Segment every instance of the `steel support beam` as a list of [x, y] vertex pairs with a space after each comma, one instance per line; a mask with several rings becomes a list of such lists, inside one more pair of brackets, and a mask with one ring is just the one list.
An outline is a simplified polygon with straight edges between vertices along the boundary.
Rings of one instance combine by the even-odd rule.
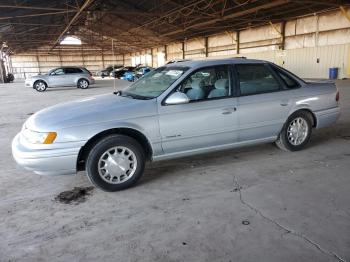
[[64, 29], [57, 39], [56, 39], [51, 48], [50, 51], [58, 44], [64, 34], [67, 32], [74, 22], [76, 22], [79, 17], [81, 14], [94, 0], [86, 0], [85, 2], [76, 13], [65, 28]]
[[342, 13], [348, 20], [350, 23], [350, 16], [347, 11], [343, 6], [340, 6], [340, 9]]
[[39, 10], [56, 11], [67, 11], [66, 9], [62, 8], [43, 7], [41, 6], [31, 6], [15, 5], [0, 5], [0, 8], [4, 8], [17, 9], [24, 9], [35, 10]]
[[182, 30], [175, 30], [168, 33], [161, 35], [164, 36], [170, 36], [176, 34], [181, 33], [190, 29], [206, 27], [207, 26], [230, 19], [238, 18], [239, 17], [250, 14], [255, 13], [261, 10], [276, 7], [287, 3], [291, 1], [289, 0], [277, 0], [248, 9], [241, 11], [241, 10], [225, 16], [218, 18], [212, 19], [208, 21], [197, 23], [191, 24], [193, 25], [188, 26]]
[[14, 16], [0, 17], [0, 20], [4, 20], [8, 19], [19, 18], [34, 17], [41, 16], [58, 15], [63, 15], [72, 12], [76, 12], [73, 10], [68, 10], [64, 11], [49, 12], [33, 14], [24, 15]]

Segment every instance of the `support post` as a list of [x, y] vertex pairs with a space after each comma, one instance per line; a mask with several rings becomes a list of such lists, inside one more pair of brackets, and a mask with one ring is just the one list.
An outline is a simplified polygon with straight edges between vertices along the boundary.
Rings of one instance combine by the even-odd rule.
[[105, 49], [101, 48], [101, 52], [102, 62], [102, 67], [105, 68], [105, 64], [104, 55], [104, 50]]
[[39, 74], [41, 74], [40, 60], [39, 59], [38, 51], [36, 49], [36, 57], [38, 68]]
[[236, 31], [236, 53], [239, 54], [240, 54], [240, 31]]
[[203, 38], [205, 39], [205, 57], [208, 57], [209, 55], [208, 41], [208, 37]]
[[284, 21], [282, 22], [281, 33], [281, 50], [285, 50], [285, 33], [286, 21]]
[[60, 66], [64, 65], [62, 63], [61, 51], [61, 48], [58, 48], [58, 53], [60, 65]]
[[151, 65], [153, 69], [154, 65], [153, 59], [154, 55], [153, 48], [151, 48]]
[[164, 59], [166, 63], [167, 60], [167, 45], [164, 45]]
[[182, 59], [185, 59], [185, 41], [183, 41], [182, 44]]
[[81, 53], [82, 59], [83, 67], [85, 67], [84, 52], [83, 49], [83, 45], [81, 45]]

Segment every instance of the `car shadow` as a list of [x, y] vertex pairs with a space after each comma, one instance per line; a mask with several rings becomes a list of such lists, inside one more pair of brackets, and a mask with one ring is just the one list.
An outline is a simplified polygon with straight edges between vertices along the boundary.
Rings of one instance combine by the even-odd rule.
[[273, 156], [281, 153], [281, 150], [276, 147], [273, 143], [265, 144], [242, 147], [243, 148], [230, 149], [193, 156], [155, 162], [147, 163], [144, 175], [139, 182], [138, 185], [146, 184], [150, 183], [154, 180], [160, 179], [160, 176], [165, 177], [178, 176], [179, 173], [188, 173], [195, 168], [204, 168], [212, 166], [218, 166], [218, 168], [228, 162], [234, 162], [238, 163], [260, 155], [264, 156], [265, 155]]
[[88, 86], [90, 87], [86, 89], [82, 89], [75, 87], [54, 87], [48, 88], [44, 91], [46, 92], [59, 91], [63, 91], [72, 90], [76, 89], [84, 91], [85, 90], [99, 88], [99, 86]]

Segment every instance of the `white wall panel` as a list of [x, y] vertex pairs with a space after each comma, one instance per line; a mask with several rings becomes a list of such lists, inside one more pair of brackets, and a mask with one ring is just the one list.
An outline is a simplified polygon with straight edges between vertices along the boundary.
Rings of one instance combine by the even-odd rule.
[[[338, 45], [318, 47], [307, 48], [290, 50], [286, 50], [285, 67], [300, 76], [306, 78], [328, 78], [328, 71], [330, 67], [339, 67], [339, 78], [347, 77], [348, 59], [350, 44], [347, 45]], [[319, 59], [319, 63], [317, 63], [317, 59]]]

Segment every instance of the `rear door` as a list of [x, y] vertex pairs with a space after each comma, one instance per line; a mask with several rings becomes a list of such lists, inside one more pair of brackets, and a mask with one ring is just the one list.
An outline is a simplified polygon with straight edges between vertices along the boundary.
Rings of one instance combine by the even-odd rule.
[[65, 74], [66, 76], [65, 81], [65, 85], [70, 86], [74, 86], [76, 85], [80, 74], [83, 74], [83, 71], [81, 69], [72, 67], [73, 68], [65, 68]]
[[292, 105], [292, 101], [294, 94], [294, 90], [290, 89], [285, 89], [283, 83], [279, 77], [268, 64], [260, 63], [258, 64], [239, 64], [235, 65], [237, 81], [239, 95], [238, 100], [238, 111], [239, 136], [238, 140], [242, 142], [251, 140], [269, 138], [277, 136], [282, 128], [288, 116], [289, 111]]

